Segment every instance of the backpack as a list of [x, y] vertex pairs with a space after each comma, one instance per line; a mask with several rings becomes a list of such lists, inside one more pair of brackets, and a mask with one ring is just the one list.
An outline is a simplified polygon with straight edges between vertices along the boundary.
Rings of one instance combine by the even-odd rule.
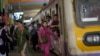
[[4, 30], [1, 31], [0, 40], [0, 45], [1, 47], [4, 43], [2, 36], [2, 31]]
[[5, 39], [2, 34], [5, 34], [5, 30], [3, 30], [1, 31], [0, 40], [0, 52], [1, 54], [5, 54], [5, 53], [7, 49], [5, 42], [5, 40], [3, 39]]

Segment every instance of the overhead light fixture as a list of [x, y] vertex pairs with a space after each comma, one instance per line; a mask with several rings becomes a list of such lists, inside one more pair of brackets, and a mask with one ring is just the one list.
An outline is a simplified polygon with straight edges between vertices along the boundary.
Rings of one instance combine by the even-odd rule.
[[16, 20], [17, 20], [23, 17], [21, 15], [25, 14], [22, 12], [16, 12], [14, 13], [15, 19]]
[[32, 21], [32, 18], [28, 19], [30, 20], [25, 20], [22, 22], [27, 23], [28, 23]]
[[46, 0], [44, 0], [44, 2], [43, 6], [47, 5], [46, 4]]

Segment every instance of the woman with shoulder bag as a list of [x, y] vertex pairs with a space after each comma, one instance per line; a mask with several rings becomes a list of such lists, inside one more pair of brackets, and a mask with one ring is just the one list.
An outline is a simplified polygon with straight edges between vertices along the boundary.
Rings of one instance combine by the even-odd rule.
[[38, 32], [39, 40], [40, 45], [39, 46], [43, 52], [44, 56], [50, 56], [50, 49], [51, 41], [50, 37], [52, 33], [52, 32], [48, 27], [48, 25], [46, 21], [45, 20], [42, 24], [42, 25], [39, 30]]

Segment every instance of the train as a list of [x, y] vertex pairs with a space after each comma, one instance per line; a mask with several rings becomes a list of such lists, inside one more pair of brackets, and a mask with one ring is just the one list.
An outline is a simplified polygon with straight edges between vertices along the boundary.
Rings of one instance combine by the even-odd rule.
[[48, 3], [50, 4], [45, 5], [41, 10], [34, 18], [34, 20], [39, 20], [40, 24], [41, 22], [41, 20], [46, 19], [47, 14], [48, 15], [51, 16], [52, 19], [54, 14], [58, 14], [58, 17], [60, 24], [59, 23], [60, 27], [59, 25], [60, 32], [60, 37], [58, 41], [58, 42], [55, 43], [55, 40], [54, 42], [54, 46], [57, 47], [57, 51], [56, 48], [55, 48], [54, 52], [61, 56], [100, 56], [100, 18], [99, 20], [100, 16], [100, 5], [99, 0], [52, 0]]

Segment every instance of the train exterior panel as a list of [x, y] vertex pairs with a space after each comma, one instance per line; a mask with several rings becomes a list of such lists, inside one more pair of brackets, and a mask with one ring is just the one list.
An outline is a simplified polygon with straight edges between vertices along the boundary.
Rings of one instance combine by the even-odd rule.
[[[67, 44], [65, 44], [69, 47], [67, 48], [66, 48], [69, 53], [69, 55], [85, 56], [100, 56], [100, 45], [98, 45], [98, 43], [100, 40], [99, 34], [100, 30], [100, 26], [98, 25], [92, 25], [83, 27], [79, 27], [77, 24], [76, 17], [77, 19], [76, 14], [78, 14], [74, 11], [75, 7], [74, 9], [75, 3], [74, 5], [75, 0], [64, 0], [64, 11], [65, 19], [64, 19], [66, 22], [65, 21], [66, 25], [66, 32], [68, 36], [64, 38], [66, 38], [66, 40]], [[92, 42], [93, 40], [93, 44]]]

